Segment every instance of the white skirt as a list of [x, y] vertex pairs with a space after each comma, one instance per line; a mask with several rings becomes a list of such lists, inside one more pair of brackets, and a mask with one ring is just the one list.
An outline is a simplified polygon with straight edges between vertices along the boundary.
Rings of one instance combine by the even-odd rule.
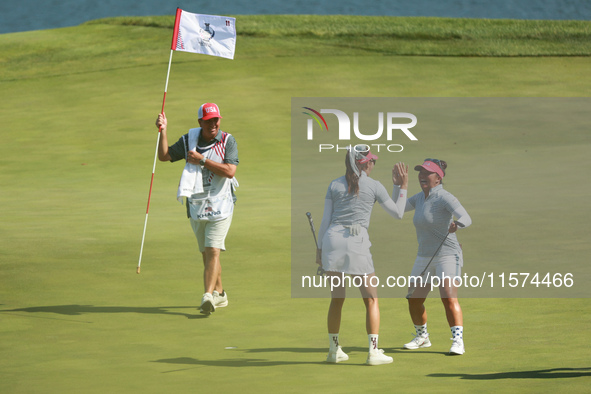
[[322, 266], [325, 271], [330, 272], [336, 272], [354, 275], [361, 275], [374, 273], [374, 269], [372, 257], [370, 250], [371, 244], [368, 233], [366, 228], [362, 227], [358, 235], [355, 236], [351, 235], [349, 229], [342, 225], [334, 224], [329, 227], [322, 240]]

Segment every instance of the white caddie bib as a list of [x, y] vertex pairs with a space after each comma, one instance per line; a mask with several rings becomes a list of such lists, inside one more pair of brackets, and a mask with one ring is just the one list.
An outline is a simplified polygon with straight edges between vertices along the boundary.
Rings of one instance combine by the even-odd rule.
[[189, 199], [190, 209], [190, 214], [192, 219], [198, 221], [217, 221], [229, 217], [233, 212], [234, 205], [231, 193], [225, 193], [220, 196], [214, 196], [201, 199]]
[[[233, 212], [234, 206], [232, 194], [232, 185], [237, 184], [235, 178], [228, 178], [220, 176], [211, 172], [204, 187], [204, 192], [192, 196], [187, 199], [190, 206], [190, 214], [192, 219], [196, 221], [216, 221], [224, 219], [230, 216]], [[222, 132], [222, 137], [221, 141], [217, 141], [207, 147], [199, 147], [201, 152], [207, 160], [223, 163], [228, 133]]]

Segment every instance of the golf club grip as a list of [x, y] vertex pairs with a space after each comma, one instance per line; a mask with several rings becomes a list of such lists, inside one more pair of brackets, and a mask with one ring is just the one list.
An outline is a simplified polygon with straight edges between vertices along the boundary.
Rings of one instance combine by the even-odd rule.
[[316, 236], [315, 229], [313, 222], [312, 216], [310, 212], [307, 212], [306, 215], [308, 219], [311, 229], [314, 239], [317, 250], [318, 248], [318, 244]]

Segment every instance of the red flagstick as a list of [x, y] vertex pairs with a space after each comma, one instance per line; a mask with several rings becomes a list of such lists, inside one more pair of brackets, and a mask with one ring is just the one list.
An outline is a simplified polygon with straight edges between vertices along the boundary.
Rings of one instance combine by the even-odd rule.
[[[148, 198], [147, 203], [146, 213], [142, 239], [138, 263], [136, 272], [140, 275], [141, 265], [147, 225], [150, 205], [151, 196], [158, 153], [161, 130], [161, 126], [158, 131], [155, 153]], [[164, 114], [164, 110], [167, 91], [173, 53], [177, 44], [179, 27], [182, 10], [177, 8], [175, 20], [175, 25], [172, 39], [170, 56], [169, 61], [163, 98], [161, 114]]]
[[[160, 144], [160, 134], [162, 131], [162, 127], [158, 127], [158, 135], [156, 138], [156, 151], [154, 154], [154, 164], [152, 167], [152, 177], [150, 180], [150, 190], [148, 194], [148, 205], [146, 208], [146, 219], [144, 222], [144, 232], [142, 236], [142, 245], [140, 248], [140, 258], [137, 264], [137, 272], [139, 275], [142, 262], [142, 255], [144, 252], [144, 242], [146, 239], [146, 228], [148, 224], [148, 215], [150, 211], [150, 200], [152, 197], [152, 187], [154, 184], [154, 174], [156, 171], [156, 162], [158, 159], [158, 148]], [[168, 70], [166, 73], [166, 85], [164, 85], [164, 96], [162, 99], [162, 109], [161, 113], [164, 114], [164, 103], [166, 103], [166, 93], [168, 90], [168, 79], [170, 76], [170, 67], [172, 63], [172, 54], [176, 48], [179, 30], [179, 25], [181, 22], [181, 14], [183, 11], [179, 8], [177, 8], [174, 23], [174, 30], [172, 34], [172, 42], [170, 45], [170, 58], [168, 61]]]
[[[144, 244], [149, 212], [151, 196], [153, 185], [155, 171], [158, 154], [159, 144], [161, 132], [161, 127], [159, 127], [157, 138], [152, 172], [148, 198], [147, 203], [146, 213], [142, 239], [138, 263], [136, 272], [140, 275], [141, 264]], [[161, 113], [164, 114], [164, 109], [168, 84], [171, 65], [173, 50], [171, 50], [168, 68], [166, 81], [164, 93], [163, 97], [162, 108]]]

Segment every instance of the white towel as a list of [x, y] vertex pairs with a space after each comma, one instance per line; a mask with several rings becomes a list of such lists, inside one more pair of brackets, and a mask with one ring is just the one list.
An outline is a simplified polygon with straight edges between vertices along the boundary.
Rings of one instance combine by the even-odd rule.
[[[191, 164], [187, 162], [183, 170], [179, 183], [179, 187], [177, 193], [177, 200], [182, 203], [183, 201], [183, 197], [189, 197], [194, 194], [203, 192], [202, 168], [198, 165]], [[189, 129], [188, 150], [196, 150], [197, 140], [201, 130], [201, 128]]]

